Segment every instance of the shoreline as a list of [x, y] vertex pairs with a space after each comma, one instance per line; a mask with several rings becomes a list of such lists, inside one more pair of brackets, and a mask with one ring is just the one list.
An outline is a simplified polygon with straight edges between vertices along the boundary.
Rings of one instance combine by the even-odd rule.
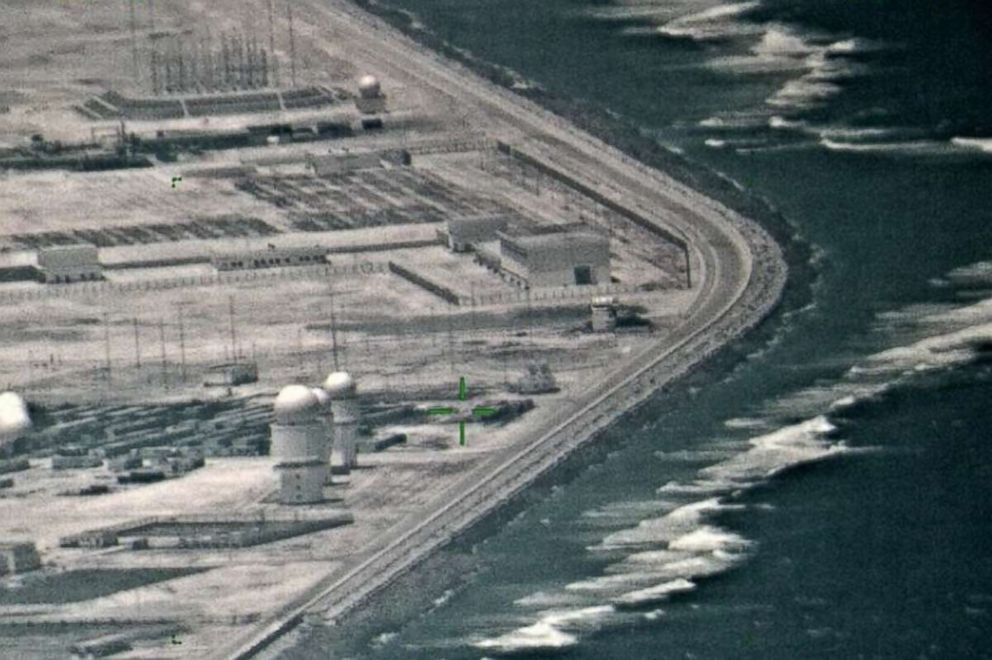
[[[472, 92], [484, 91], [491, 106], [504, 102], [510, 108], [497, 108], [508, 116], [546, 122], [555, 133], [563, 133], [578, 156], [589, 156], [582, 150], [595, 149], [597, 159], [609, 158], [610, 173], [623, 170], [629, 180], [616, 184], [624, 190], [639, 188], [642, 195], [659, 194], [652, 187], [633, 182], [643, 177], [713, 224], [710, 237], [695, 232], [690, 240], [708, 278], [693, 316], [677, 332], [650, 346], [605, 379], [584, 400], [578, 410], [547, 422], [535, 439], [518, 444], [484, 464], [485, 480], [474, 470], [454, 490], [460, 495], [409, 529], [401, 529], [387, 545], [343, 575], [325, 581], [283, 609], [282, 613], [225, 649], [218, 649], [211, 657], [252, 657], [310, 616], [318, 614], [330, 622], [338, 622], [359, 606], [373, 601], [386, 588], [437, 551], [502, 510], [535, 482], [563, 463], [576, 449], [589, 443], [620, 418], [641, 406], [648, 398], [677, 381], [764, 320], [781, 301], [789, 271], [783, 250], [766, 228], [728, 208], [708, 195], [643, 163], [524, 96], [482, 80], [461, 62], [452, 61], [382, 22], [381, 18], [345, 3], [327, 3], [359, 25], [372, 28], [385, 47], [411, 49], [440, 66]], [[739, 263], [717, 258], [715, 245], [729, 253], [740, 250]], [[730, 297], [723, 301], [721, 284], [735, 285]], [[736, 280], [726, 271], [726, 261], [740, 269]], [[717, 282], [718, 274], [728, 279]]]

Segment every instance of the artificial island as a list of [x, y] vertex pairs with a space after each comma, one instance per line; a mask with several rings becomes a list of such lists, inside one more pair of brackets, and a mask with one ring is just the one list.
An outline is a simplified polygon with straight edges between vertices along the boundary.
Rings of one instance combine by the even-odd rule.
[[621, 415], [760, 321], [777, 302], [787, 274], [779, 247], [759, 226], [669, 176], [643, 165], [524, 98], [427, 49], [345, 0], [173, 2], [95, 0], [87, 3], [25, 5], [10, 15], [0, 76], [0, 376], [5, 392], [0, 398], [0, 654], [34, 653], [40, 657], [252, 657], [307, 620], [330, 624], [374, 600], [390, 583], [500, 507]]

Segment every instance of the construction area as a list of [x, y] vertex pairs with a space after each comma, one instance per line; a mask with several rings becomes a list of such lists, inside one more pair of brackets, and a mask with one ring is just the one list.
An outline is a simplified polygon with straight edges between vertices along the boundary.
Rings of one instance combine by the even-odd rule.
[[[0, 538], [23, 544], [0, 574], [0, 656], [208, 657], [246, 627], [275, 620], [435, 504], [438, 496], [572, 406], [619, 366], [678, 330], [698, 304], [707, 265], [687, 237], [665, 224], [672, 210], [653, 211], [576, 176], [571, 165], [548, 154], [554, 142], [524, 134], [458, 92], [443, 93], [376, 52], [373, 36], [341, 7], [326, 15], [309, 3], [223, 0], [209, 3], [98, 0], [13, 12], [0, 61], [0, 388], [17, 393], [31, 421], [0, 437]], [[284, 387], [300, 383], [325, 405], [291, 398]], [[351, 390], [336, 389], [330, 374], [347, 373]], [[292, 450], [281, 444], [305, 441], [315, 448]]]

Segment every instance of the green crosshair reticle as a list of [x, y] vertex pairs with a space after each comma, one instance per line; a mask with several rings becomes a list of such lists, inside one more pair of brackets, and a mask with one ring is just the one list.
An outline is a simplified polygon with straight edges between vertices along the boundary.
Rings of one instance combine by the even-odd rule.
[[[471, 415], [478, 418], [482, 418], [496, 414], [497, 408], [486, 406], [477, 406], [471, 409]], [[461, 412], [458, 408], [452, 407], [435, 407], [428, 410], [428, 415], [452, 415]], [[460, 377], [458, 396], [459, 401], [466, 401], [467, 397], [467, 387], [465, 377]], [[459, 420], [459, 444], [463, 447], [466, 443], [466, 424], [465, 420]]]

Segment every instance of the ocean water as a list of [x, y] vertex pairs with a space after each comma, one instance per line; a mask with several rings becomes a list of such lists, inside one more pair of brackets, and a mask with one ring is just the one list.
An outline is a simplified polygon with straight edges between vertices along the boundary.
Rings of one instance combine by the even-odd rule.
[[413, 12], [433, 33], [558, 95], [584, 100], [636, 124], [646, 136], [735, 181], [779, 211], [811, 247], [810, 286], [740, 350], [746, 357], [721, 363], [625, 420], [551, 482], [536, 487], [511, 516], [443, 554], [456, 568], [444, 579], [389, 596], [396, 602], [348, 628], [309, 628], [295, 636], [284, 657], [471, 658], [505, 656], [591, 658], [992, 658], [992, 227], [992, 13], [979, 0], [757, 0], [733, 3], [685, 0], [391, 0], [386, 4]]

